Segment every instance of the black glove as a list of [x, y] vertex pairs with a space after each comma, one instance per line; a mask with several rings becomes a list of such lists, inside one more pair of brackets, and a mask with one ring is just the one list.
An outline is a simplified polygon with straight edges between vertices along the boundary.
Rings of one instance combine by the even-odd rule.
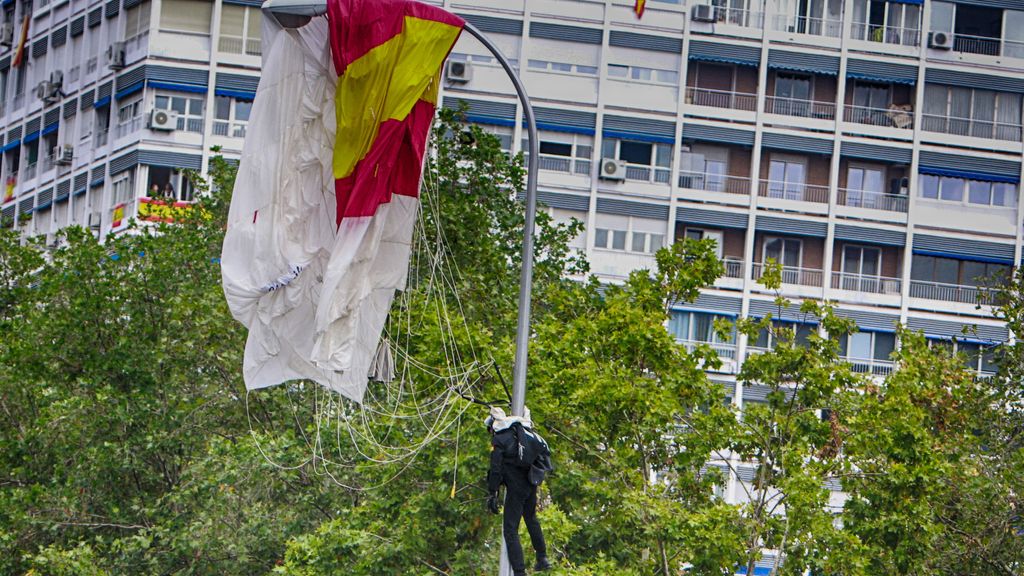
[[498, 492], [493, 492], [488, 495], [487, 501], [487, 509], [490, 513], [495, 514], [500, 514], [500, 508], [498, 500]]

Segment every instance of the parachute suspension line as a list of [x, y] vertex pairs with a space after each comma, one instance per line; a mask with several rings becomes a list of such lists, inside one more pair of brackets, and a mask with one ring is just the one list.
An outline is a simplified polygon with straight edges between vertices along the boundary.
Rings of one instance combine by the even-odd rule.
[[458, 461], [461, 433], [461, 414], [459, 415], [456, 431], [456, 437], [455, 454], [453, 472], [452, 485], [449, 498], [454, 499], [456, 494], [456, 490], [458, 467]]

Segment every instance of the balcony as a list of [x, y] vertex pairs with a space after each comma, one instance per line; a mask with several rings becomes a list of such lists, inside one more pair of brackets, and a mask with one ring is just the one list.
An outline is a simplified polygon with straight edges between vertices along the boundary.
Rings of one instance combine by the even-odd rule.
[[994, 120], [982, 120], [930, 114], [922, 114], [922, 130], [929, 132], [933, 132], [964, 136], [1020, 142], [1022, 134], [1022, 126], [1018, 123], [999, 122]]
[[36, 177], [38, 165], [35, 161], [31, 163], [27, 164], [22, 172], [23, 179], [28, 181]]
[[841, 272], [833, 272], [831, 286], [834, 289], [873, 294], [894, 295], [900, 295], [902, 283], [901, 279], [875, 275], [857, 274]]
[[801, 183], [761, 180], [759, 190], [759, 196], [763, 197], [819, 203], [829, 203], [829, 186], [811, 185]]
[[722, 278], [734, 278], [739, 279], [743, 278], [744, 261], [738, 258], [727, 256], [723, 259], [724, 271]]
[[720, 7], [716, 7], [715, 14], [718, 23], [743, 27], [759, 29], [763, 28], [764, 16], [764, 12], [754, 11], [746, 9]]
[[903, 129], [913, 129], [914, 115], [911, 105], [894, 105], [889, 108], [878, 108], [850, 105], [846, 105], [844, 111], [844, 121], [854, 123]]
[[[823, 271], [820, 269], [816, 269], [788, 266], [783, 266], [781, 273], [781, 280], [783, 284], [788, 284], [815, 287], [821, 287], [823, 284]], [[760, 280], [766, 267], [764, 263], [754, 262], [752, 269], [753, 280]]]
[[756, 94], [717, 90], [693, 87], [687, 87], [686, 102], [693, 105], [748, 111], [756, 111], [757, 98]]
[[95, 132], [93, 139], [94, 145], [97, 148], [103, 147], [107, 144], [109, 135], [109, 130], [103, 130]]
[[838, 192], [837, 203], [844, 206], [882, 210], [893, 212], [908, 213], [908, 197], [904, 195], [898, 195], [868, 191], [839, 188]]
[[736, 346], [733, 344], [692, 340], [685, 340], [677, 339], [676, 342], [685, 347], [687, 351], [692, 353], [698, 346], [705, 345], [710, 347], [717, 353], [720, 358], [727, 359], [735, 359], [736, 355]]
[[836, 104], [829, 102], [820, 102], [802, 99], [773, 96], [766, 96], [765, 103], [765, 112], [767, 113], [825, 120], [835, 120]]
[[[226, 121], [214, 121], [213, 126], [213, 135], [218, 136], [238, 138], [244, 138], [246, 134], [247, 122], [242, 122], [236, 121], [232, 122]], [[543, 159], [541, 163], [543, 166]]]
[[203, 132], [203, 118], [199, 117], [192, 117], [178, 116], [176, 128], [180, 131], [184, 131], [202, 134]]
[[24, 92], [20, 92], [15, 94], [12, 100], [12, 110], [18, 110], [23, 106], [25, 98], [24, 97]]
[[645, 165], [626, 164], [626, 170], [625, 179], [631, 181], [668, 184], [670, 180], [671, 171], [667, 168], [662, 168]]
[[954, 36], [953, 50], [958, 52], [994, 56], [1009, 56], [1020, 57], [1024, 56], [1024, 42], [1009, 40], [993, 37], [975, 36], [957, 33]]
[[[591, 172], [591, 161], [586, 158], [572, 158], [567, 156], [544, 154], [539, 154], [538, 159], [538, 165], [541, 170], [551, 171], [586, 176], [590, 176]], [[524, 166], [528, 162], [529, 154], [524, 154]], [[215, 122], [214, 131], [217, 135], [217, 123]], [[242, 135], [244, 138], [244, 126], [242, 126]]]
[[750, 195], [750, 179], [748, 178], [716, 174], [687, 171], [680, 171], [678, 181], [678, 187], [683, 188], [713, 192], [717, 192], [746, 195]]
[[862, 22], [853, 22], [851, 29], [851, 39], [858, 40], [915, 47], [920, 45], [921, 34], [920, 29], [896, 26], [886, 26]]
[[843, 359], [849, 363], [853, 372], [883, 376], [891, 374], [895, 369], [895, 363], [891, 361], [874, 359], [870, 358], [867, 359], [847, 357]]
[[238, 36], [225, 35], [221, 34], [218, 46], [219, 52], [235, 54], [243, 54], [251, 56], [262, 56], [261, 39], [245, 38]]
[[910, 286], [910, 296], [916, 298], [973, 304], [986, 303], [988, 290], [981, 287], [966, 285], [949, 284], [917, 280], [912, 280]]
[[45, 154], [41, 159], [41, 164], [40, 173], [44, 173], [54, 168], [55, 164], [55, 157], [51, 154]]
[[834, 38], [840, 38], [842, 34], [842, 21], [838, 20], [778, 14], [773, 17], [773, 30], [781, 32], [795, 33]]

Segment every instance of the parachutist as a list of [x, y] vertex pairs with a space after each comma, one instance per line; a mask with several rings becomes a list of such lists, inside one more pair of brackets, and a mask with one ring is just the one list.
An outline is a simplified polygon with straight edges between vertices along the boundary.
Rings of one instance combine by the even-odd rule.
[[515, 576], [525, 576], [525, 561], [518, 533], [520, 518], [526, 524], [536, 556], [535, 571], [550, 569], [543, 533], [537, 515], [537, 488], [551, 469], [550, 452], [546, 442], [533, 430], [528, 408], [523, 417], [507, 417], [500, 408], [492, 408], [485, 424], [492, 435], [492, 448], [487, 482], [489, 491], [488, 508], [492, 513], [498, 514], [498, 490], [503, 483], [506, 488], [503, 521], [503, 530], [509, 561]]

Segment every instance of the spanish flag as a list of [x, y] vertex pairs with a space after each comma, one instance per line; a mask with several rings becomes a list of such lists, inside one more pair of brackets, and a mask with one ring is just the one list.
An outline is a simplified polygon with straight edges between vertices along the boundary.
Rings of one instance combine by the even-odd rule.
[[442, 64], [461, 33], [463, 20], [439, 8], [411, 0], [328, 0], [328, 14], [296, 30], [285, 31], [268, 19], [263, 41], [263, 66], [233, 194], [221, 262], [224, 291], [232, 314], [249, 329], [242, 372], [248, 389], [262, 388], [295, 379], [310, 379], [358, 402], [362, 400], [396, 291], [405, 288], [426, 142], [435, 111]]
[[25, 61], [26, 46], [30, 22], [30, 17], [27, 13], [23, 20], [20, 37], [12, 63], [12, 67], [20, 67]]
[[6, 203], [14, 199], [14, 192], [16, 185], [16, 179], [12, 176], [8, 176], [5, 185], [3, 203]]
[[646, 4], [646, 0], [635, 0], [634, 11], [638, 19], [642, 17], [645, 9]]

